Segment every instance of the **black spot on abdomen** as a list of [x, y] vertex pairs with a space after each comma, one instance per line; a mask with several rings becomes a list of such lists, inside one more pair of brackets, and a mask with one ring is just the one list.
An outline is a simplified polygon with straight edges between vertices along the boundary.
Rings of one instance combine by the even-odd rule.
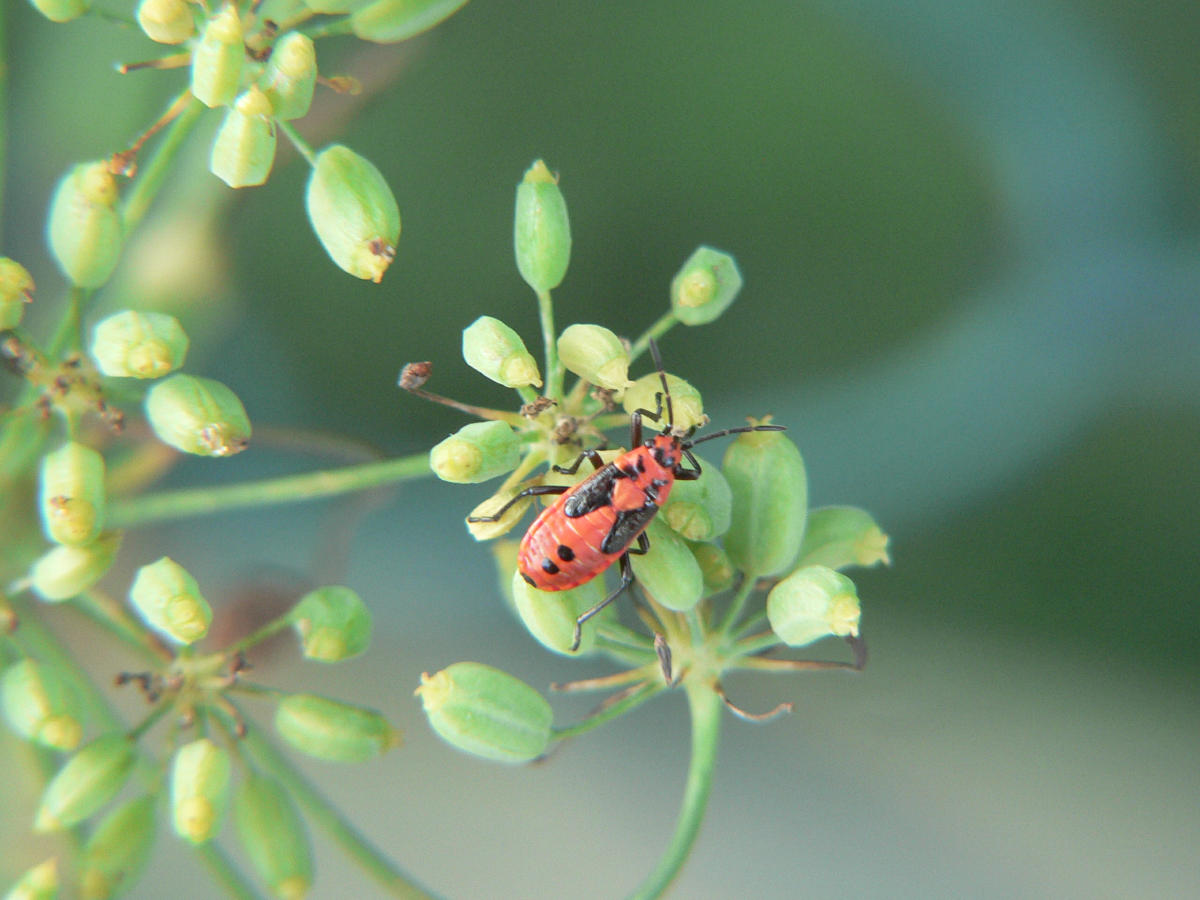
[[564, 544], [560, 544], [557, 549], [557, 555], [559, 559], [565, 562], [569, 562], [573, 560], [576, 555], [570, 546]]

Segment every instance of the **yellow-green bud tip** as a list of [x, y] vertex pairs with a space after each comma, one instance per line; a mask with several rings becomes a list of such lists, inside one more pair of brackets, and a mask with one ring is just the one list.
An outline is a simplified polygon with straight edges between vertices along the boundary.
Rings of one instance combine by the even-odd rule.
[[109, 376], [147, 379], [158, 378], [183, 365], [189, 345], [187, 336], [176, 317], [163, 313], [126, 310], [109, 316], [96, 324], [93, 330], [91, 353], [102, 373]]
[[531, 184], [542, 183], [558, 184], [558, 178], [550, 172], [543, 160], [537, 159], [524, 174], [523, 178], [523, 182]]

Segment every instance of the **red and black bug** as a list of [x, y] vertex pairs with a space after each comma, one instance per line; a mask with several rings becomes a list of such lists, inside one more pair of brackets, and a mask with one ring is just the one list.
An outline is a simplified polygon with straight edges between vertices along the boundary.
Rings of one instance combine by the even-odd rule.
[[[469, 522], [495, 522], [514, 504], [524, 497], [561, 493], [560, 498], [540, 513], [523, 537], [518, 553], [518, 570], [529, 585], [544, 591], [567, 590], [589, 581], [619, 561], [622, 580], [616, 590], [577, 617], [571, 651], [579, 647], [584, 622], [598, 614], [635, 580], [628, 555], [646, 553], [650, 546], [644, 530], [667, 499], [676, 480], [696, 480], [701, 474], [701, 466], [690, 449], [702, 442], [740, 432], [784, 430], [783, 426], [765, 425], [726, 429], [692, 440], [693, 428], [680, 435], [674, 429], [672, 404], [667, 381], [655, 342], [649, 344], [663, 388], [654, 411], [639, 408], [631, 414], [630, 445], [632, 449], [606, 465], [597, 450], [584, 450], [570, 466], [553, 466], [558, 473], [575, 474], [585, 459], [595, 467], [593, 474], [575, 486], [541, 485], [523, 489], [493, 515], [469, 518]], [[664, 399], [668, 418], [662, 433], [643, 441], [642, 418], [657, 422], [662, 418]]]

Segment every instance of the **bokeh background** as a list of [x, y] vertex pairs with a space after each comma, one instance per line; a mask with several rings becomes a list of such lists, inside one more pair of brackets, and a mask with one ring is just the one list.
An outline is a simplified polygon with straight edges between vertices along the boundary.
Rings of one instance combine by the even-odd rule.
[[[814, 502], [870, 508], [892, 536], [893, 568], [858, 573], [872, 663], [860, 677], [734, 678], [729, 693], [752, 710], [793, 699], [795, 714], [765, 727], [728, 720], [708, 821], [674, 896], [1179, 897], [1200, 894], [1200, 606], [1200, 9], [1193, 0], [782, 0], [571, 3], [476, 0], [436, 31], [396, 48], [323, 41], [322, 71], [355, 73], [367, 89], [357, 98], [325, 93], [301, 130], [317, 143], [343, 141], [373, 160], [393, 184], [405, 222], [397, 261], [380, 286], [354, 282], [326, 260], [303, 214], [304, 165], [284, 151], [266, 187], [234, 193], [207, 174], [207, 136], [200, 133], [103, 304], [173, 303], [196, 339], [188, 369], [234, 386], [265, 437], [236, 459], [181, 463], [170, 485], [236, 481], [424, 449], [463, 423], [458, 415], [400, 394], [393, 384], [404, 361], [433, 359], [439, 391], [484, 403], [510, 400], [461, 364], [459, 330], [482, 313], [500, 316], [537, 344], [536, 308], [511, 259], [513, 185], [537, 156], [560, 172], [575, 235], [571, 269], [555, 298], [560, 324], [590, 320], [634, 336], [662, 313], [674, 269], [702, 241], [737, 255], [747, 287], [718, 325], [673, 331], [662, 348], [671, 369], [692, 378], [717, 424], [772, 411], [806, 453]], [[325, 692], [382, 708], [406, 730], [405, 748], [361, 768], [302, 762], [355, 821], [432, 889], [449, 897], [604, 898], [625, 895], [652, 865], [672, 830], [686, 766], [687, 720], [681, 699], [668, 695], [529, 768], [498, 768], [451, 751], [430, 734], [411, 693], [419, 674], [464, 658], [499, 664], [535, 685], [608, 671], [599, 661], [572, 663], [543, 652], [502, 607], [488, 553], [465, 536], [460, 517], [488, 491], [424, 482], [378, 497], [199, 519], [130, 535], [117, 579], [166, 552], [197, 574], [226, 629], [299, 583], [336, 580], [357, 588], [377, 613], [376, 642], [367, 658], [328, 669], [302, 664], [288, 641], [256, 660], [258, 681]], [[41, 235], [52, 184], [70, 163], [123, 148], [185, 82], [183, 73], [116, 74], [112, 64], [154, 55], [138, 32], [90, 21], [54, 27], [17, 1], [7, 5], [8, 147], [3, 251], [28, 263], [47, 298], [60, 290]], [[34, 787], [18, 778], [0, 789], [0, 880], [7, 881], [47, 846], [25, 834]], [[137, 897], [209, 897], [213, 889], [194, 859], [165, 834]], [[376, 888], [320, 840], [317, 897], [374, 896]], [[91, 640], [78, 649], [103, 679], [126, 663], [119, 648]], [[356, 447], [298, 446], [270, 426], [345, 434]], [[587, 705], [556, 699], [564, 722]]]

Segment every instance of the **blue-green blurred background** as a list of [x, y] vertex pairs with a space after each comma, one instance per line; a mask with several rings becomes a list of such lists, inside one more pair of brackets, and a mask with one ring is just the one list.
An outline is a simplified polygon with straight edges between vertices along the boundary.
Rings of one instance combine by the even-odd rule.
[[[560, 173], [575, 236], [570, 272], [555, 297], [560, 324], [590, 320], [634, 336], [662, 313], [672, 272], [702, 241], [736, 254], [747, 286], [718, 325], [674, 331], [662, 344], [669, 367], [694, 381], [716, 424], [772, 412], [805, 451], [814, 502], [868, 507], [892, 536], [893, 568], [858, 573], [872, 662], [860, 677], [735, 678], [728, 692], [751, 710], [794, 699], [795, 714], [765, 727], [728, 720], [709, 817], [675, 897], [1179, 897], [1200, 894], [1200, 651], [1200, 464], [1200, 9], [1193, 0], [984, 0], [517, 3], [476, 0], [435, 32], [395, 48], [335, 40], [318, 46], [324, 73], [353, 72], [367, 88], [358, 98], [323, 92], [302, 133], [348, 144], [377, 163], [394, 188], [405, 222], [397, 261], [380, 286], [350, 280], [325, 259], [302, 212], [305, 167], [288, 152], [264, 188], [232, 193], [208, 174], [204, 133], [103, 302], [112, 307], [166, 295], [197, 338], [188, 369], [230, 383], [266, 436], [241, 457], [180, 465], [170, 484], [236, 481], [344, 462], [336, 453], [299, 454], [270, 439], [269, 425], [339, 432], [392, 455], [425, 449], [464, 420], [393, 387], [402, 362], [433, 359], [437, 391], [481, 402], [512, 402], [460, 362], [459, 331], [479, 314], [500, 316], [537, 344], [536, 308], [510, 257], [513, 185], [537, 156]], [[669, 695], [528, 769], [498, 768], [452, 752], [430, 735], [411, 693], [419, 674], [465, 658], [498, 664], [536, 685], [609, 671], [601, 662], [571, 663], [543, 652], [502, 608], [487, 551], [467, 538], [460, 519], [488, 491], [427, 482], [392, 493], [360, 517], [344, 501], [196, 520], [130, 535], [118, 577], [166, 552], [196, 573], [228, 625], [254, 585], [278, 589], [298, 580], [338, 580], [359, 589], [378, 615], [375, 644], [366, 659], [328, 669], [302, 664], [287, 641], [255, 663], [258, 681], [322, 691], [382, 708], [406, 729], [407, 747], [363, 767], [305, 764], [351, 817], [433, 889], [450, 897], [618, 897], [632, 889], [667, 843], [682, 788], [688, 730], [682, 702]], [[3, 252], [28, 263], [47, 299], [61, 290], [41, 236], [52, 183], [70, 163], [123, 148], [184, 84], [183, 73], [115, 74], [112, 64], [155, 54], [137, 32], [93, 21], [54, 27], [19, 2], [8, 5], [8, 148]], [[139, 896], [209, 897], [212, 890], [194, 859], [165, 834]], [[41, 857], [48, 845], [25, 835], [34, 786], [9, 786], [1, 831], [0, 881]], [[316, 897], [374, 896], [375, 888], [321, 841]], [[80, 649], [103, 679], [127, 662], [117, 648], [93, 641]], [[565, 722], [586, 712], [582, 702], [555, 701]]]

